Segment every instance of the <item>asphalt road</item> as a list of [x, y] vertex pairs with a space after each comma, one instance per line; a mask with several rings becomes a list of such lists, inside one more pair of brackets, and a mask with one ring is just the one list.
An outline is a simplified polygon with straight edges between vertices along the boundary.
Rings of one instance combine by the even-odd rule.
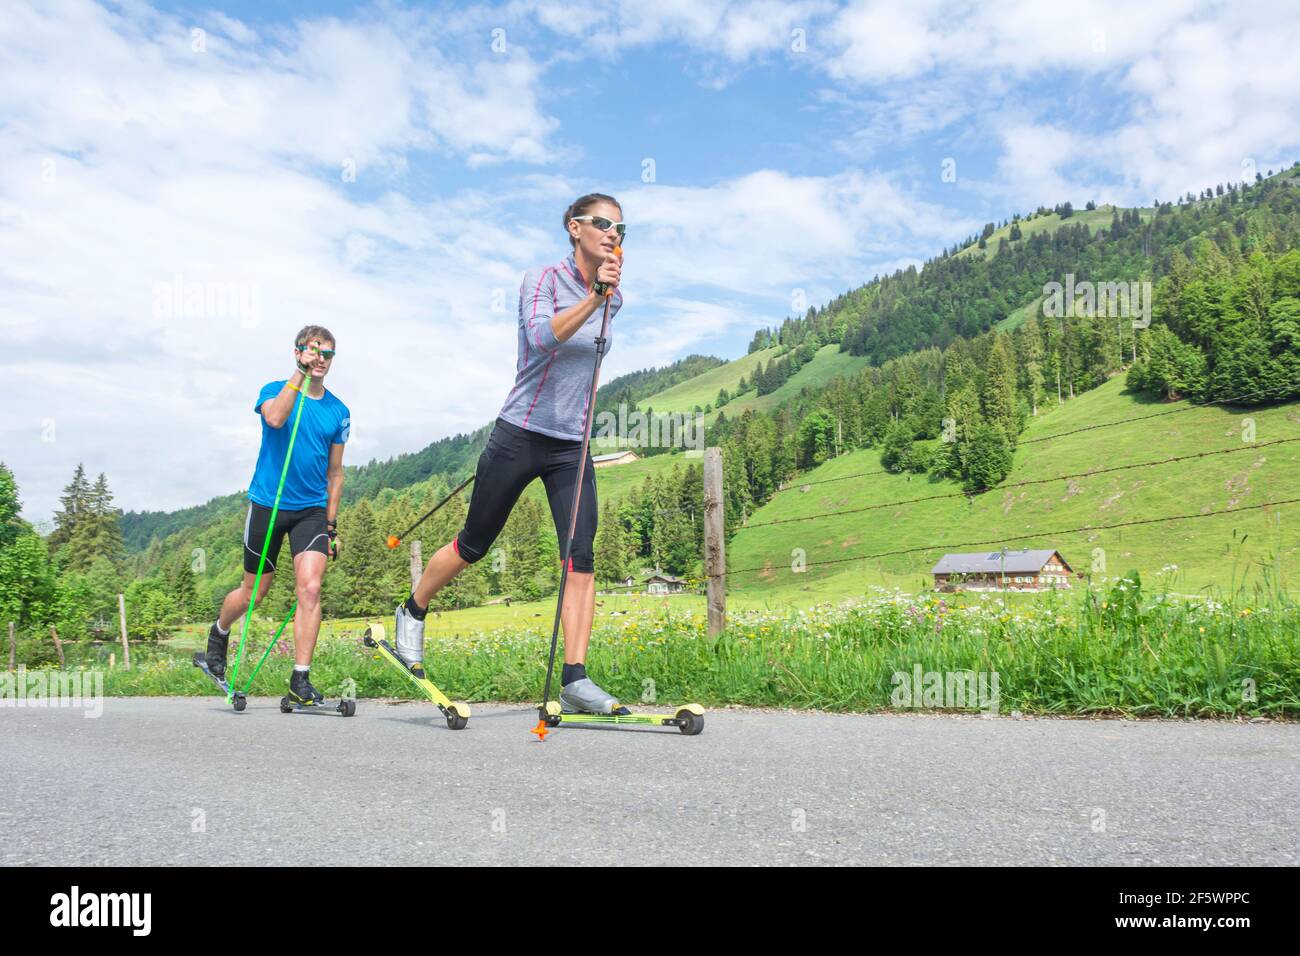
[[531, 707], [477, 705], [468, 729], [452, 732], [428, 703], [359, 701], [357, 717], [279, 713], [275, 699], [255, 699], [237, 716], [216, 698], [108, 698], [98, 720], [71, 709], [0, 708], [0, 864], [25, 864], [433, 864], [642, 864], [1300, 864], [1296, 787], [1300, 779], [1300, 724], [988, 718], [909, 714], [859, 715], [731, 710], [710, 712], [703, 735], [688, 738], [672, 730], [560, 727], [541, 744], [528, 732], [537, 719]]

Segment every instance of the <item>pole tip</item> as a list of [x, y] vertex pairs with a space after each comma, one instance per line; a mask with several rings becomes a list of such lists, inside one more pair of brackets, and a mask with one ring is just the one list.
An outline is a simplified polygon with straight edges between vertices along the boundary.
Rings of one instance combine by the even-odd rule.
[[395, 549], [402, 543], [399, 537], [395, 535], [390, 535], [387, 539], [387, 547], [390, 549]]
[[538, 725], [529, 732], [537, 735], [539, 742], [544, 742], [546, 736], [549, 730], [544, 720], [539, 720]]

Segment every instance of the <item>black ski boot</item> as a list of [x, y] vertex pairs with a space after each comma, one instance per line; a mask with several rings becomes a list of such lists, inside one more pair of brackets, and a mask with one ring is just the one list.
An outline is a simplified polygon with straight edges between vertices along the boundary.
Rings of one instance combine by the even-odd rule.
[[219, 680], [224, 680], [227, 653], [230, 634], [221, 635], [218, 630], [218, 625], [216, 621], [209, 630], [205, 660], [209, 671]]
[[308, 678], [308, 672], [295, 670], [292, 674], [289, 686], [289, 697], [295, 703], [302, 705], [319, 704], [324, 701], [324, 696], [312, 686]]

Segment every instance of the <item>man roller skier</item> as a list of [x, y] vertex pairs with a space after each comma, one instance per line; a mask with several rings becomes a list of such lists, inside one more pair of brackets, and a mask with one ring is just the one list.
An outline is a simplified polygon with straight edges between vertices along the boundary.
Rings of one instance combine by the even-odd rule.
[[294, 340], [295, 371], [288, 380], [276, 380], [263, 386], [252, 410], [261, 417], [262, 443], [248, 494], [250, 504], [243, 536], [244, 582], [225, 597], [218, 619], [209, 630], [206, 657], [208, 668], [219, 679], [224, 679], [230, 629], [249, 606], [291, 435], [290, 426], [299, 395], [306, 395], [256, 599], [260, 607], [281, 562], [280, 552], [285, 535], [289, 539], [298, 604], [294, 620], [295, 664], [289, 686], [289, 697], [298, 704], [319, 703], [324, 697], [309, 682], [309, 671], [321, 624], [320, 589], [328, 558], [338, 554], [337, 517], [344, 482], [343, 455], [351, 427], [349, 408], [323, 386], [335, 355], [335, 336], [322, 326], [306, 325]]
[[[564, 554], [583, 439], [593, 362], [606, 296], [593, 290], [593, 282], [618, 287], [622, 260], [615, 251], [625, 231], [620, 204], [610, 196], [594, 193], [579, 198], [567, 208], [562, 221], [572, 249], [567, 257], [551, 265], [528, 269], [521, 286], [518, 317], [516, 378], [477, 464], [474, 487], [463, 529], [433, 555], [409, 599], [395, 610], [397, 652], [414, 670], [422, 667], [425, 619], [432, 596], [463, 570], [487, 554], [524, 489], [537, 477], [543, 481], [558, 538], [560, 554]], [[561, 618], [564, 637], [561, 706], [568, 711], [610, 714], [620, 703], [586, 675], [585, 662], [594, 616], [594, 541], [598, 517], [594, 468], [587, 454]], [[612, 318], [622, 307], [622, 294], [615, 289], [611, 301], [611, 325], [605, 341], [612, 342]]]

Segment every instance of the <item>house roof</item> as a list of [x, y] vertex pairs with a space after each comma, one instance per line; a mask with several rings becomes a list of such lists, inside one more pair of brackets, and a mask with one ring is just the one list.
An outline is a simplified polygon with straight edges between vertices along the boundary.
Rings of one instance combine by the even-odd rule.
[[653, 575], [646, 579], [646, 584], [657, 580], [670, 583], [684, 583], [684, 579], [667, 574], [660, 573]]
[[988, 572], [1024, 573], [1041, 571], [1050, 558], [1058, 553], [1055, 549], [1007, 551], [1004, 564], [1002, 551], [989, 551], [945, 554], [932, 570], [931, 574], [973, 573]]
[[631, 450], [624, 450], [611, 453], [602, 454], [592, 457], [593, 463], [613, 460], [630, 455], [635, 456], [635, 452]]

